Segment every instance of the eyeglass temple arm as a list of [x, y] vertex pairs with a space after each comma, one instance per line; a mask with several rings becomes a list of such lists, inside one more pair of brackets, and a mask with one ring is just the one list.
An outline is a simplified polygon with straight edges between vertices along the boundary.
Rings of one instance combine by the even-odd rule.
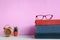
[[51, 15], [50, 19], [52, 19], [53, 15]]

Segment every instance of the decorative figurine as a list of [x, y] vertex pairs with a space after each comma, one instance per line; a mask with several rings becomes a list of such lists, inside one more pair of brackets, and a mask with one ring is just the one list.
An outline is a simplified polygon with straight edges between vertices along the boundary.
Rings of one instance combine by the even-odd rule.
[[16, 27], [14, 27], [14, 36], [18, 36], [18, 28]]
[[12, 30], [11, 26], [6, 27], [8, 26], [4, 26], [4, 33], [6, 37], [10, 37], [12, 33], [11, 28]]

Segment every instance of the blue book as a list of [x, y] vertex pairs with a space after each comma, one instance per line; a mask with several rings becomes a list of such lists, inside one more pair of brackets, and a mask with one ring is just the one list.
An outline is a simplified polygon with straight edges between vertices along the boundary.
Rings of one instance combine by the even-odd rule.
[[35, 38], [55, 38], [53, 39], [57, 38], [55, 39], [59, 38], [60, 40], [60, 25], [43, 25], [41, 26], [36, 26], [36, 29]]
[[44, 25], [42, 26], [36, 26], [36, 33], [60, 33], [60, 25]]
[[35, 33], [35, 38], [39, 38], [46, 39], [44, 38], [49, 39], [60, 39], [60, 33]]

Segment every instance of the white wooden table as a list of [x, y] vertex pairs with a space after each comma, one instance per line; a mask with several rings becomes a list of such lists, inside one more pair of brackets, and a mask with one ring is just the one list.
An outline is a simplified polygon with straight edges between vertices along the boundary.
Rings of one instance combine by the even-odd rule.
[[0, 40], [60, 40], [60, 39], [35, 39], [34, 36], [29, 36], [23, 35], [25, 36], [20, 35], [22, 36], [14, 37], [15, 36], [7, 37], [1, 37], [0, 35]]

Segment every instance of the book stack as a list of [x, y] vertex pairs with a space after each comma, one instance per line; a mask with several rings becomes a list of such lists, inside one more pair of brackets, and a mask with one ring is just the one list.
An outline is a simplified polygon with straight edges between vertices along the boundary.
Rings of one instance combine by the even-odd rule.
[[56, 19], [58, 20], [55, 19], [53, 20], [35, 20], [36, 31], [35, 34], [35, 38], [60, 38], [60, 20]]

